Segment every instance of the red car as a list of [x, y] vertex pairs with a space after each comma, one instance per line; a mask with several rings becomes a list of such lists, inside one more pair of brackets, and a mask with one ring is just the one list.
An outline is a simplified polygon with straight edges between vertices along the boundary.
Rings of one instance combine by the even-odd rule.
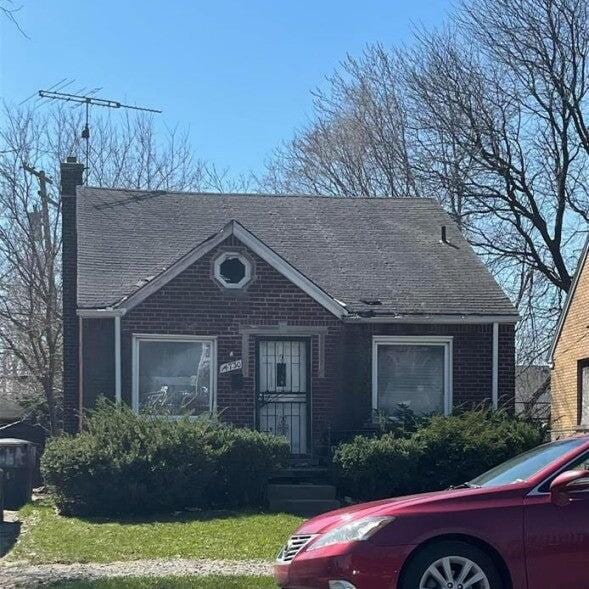
[[289, 540], [279, 555], [275, 568], [275, 577], [280, 587], [293, 589], [589, 589], [589, 437], [576, 437], [538, 447], [507, 462], [458, 488], [361, 504], [320, 515], [304, 523]]

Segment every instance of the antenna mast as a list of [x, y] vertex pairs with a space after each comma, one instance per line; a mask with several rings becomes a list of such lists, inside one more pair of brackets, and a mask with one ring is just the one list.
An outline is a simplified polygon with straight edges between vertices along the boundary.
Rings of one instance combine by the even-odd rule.
[[85, 167], [86, 173], [85, 182], [88, 182], [89, 170], [90, 138], [90, 132], [89, 119], [91, 106], [99, 106], [107, 108], [121, 108], [161, 114], [162, 110], [124, 104], [118, 101], [98, 98], [90, 96], [73, 94], [47, 90], [39, 90], [38, 95], [43, 98], [58, 100], [80, 104], [83, 104], [85, 108], [85, 125], [81, 133], [81, 138], [85, 140], [86, 144], [85, 155]]

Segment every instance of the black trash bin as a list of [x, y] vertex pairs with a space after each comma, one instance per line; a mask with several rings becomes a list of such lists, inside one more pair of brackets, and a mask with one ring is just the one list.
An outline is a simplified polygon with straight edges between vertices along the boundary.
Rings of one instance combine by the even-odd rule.
[[14, 510], [18, 509], [31, 500], [36, 462], [36, 445], [30, 441], [11, 438], [0, 438], [0, 467], [4, 475], [3, 496], [5, 509]]

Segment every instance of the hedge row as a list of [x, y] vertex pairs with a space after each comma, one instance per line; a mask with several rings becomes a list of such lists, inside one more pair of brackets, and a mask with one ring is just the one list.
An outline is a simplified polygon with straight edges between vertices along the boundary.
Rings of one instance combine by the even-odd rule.
[[118, 406], [102, 401], [86, 422], [86, 431], [74, 437], [64, 436], [49, 441], [42, 459], [42, 474], [61, 512], [74, 515], [96, 515], [143, 514], [190, 508], [231, 508], [262, 505], [264, 488], [269, 475], [287, 460], [290, 451], [286, 439], [219, 424], [210, 420], [187, 420], [173, 421], [163, 418], [139, 416], [125, 406]]
[[357, 500], [369, 500], [442, 489], [465, 482], [514, 456], [543, 442], [546, 433], [536, 424], [516, 418], [503, 411], [493, 411], [482, 409], [445, 417], [437, 416], [431, 417], [413, 433], [404, 437], [389, 433], [373, 439], [358, 437], [351, 442], [340, 445], [334, 453], [334, 466], [340, 492]]
[[[60, 511], [71, 515], [120, 515], [143, 514], [192, 508], [234, 508], [259, 506], [263, 504], [265, 486], [270, 475], [288, 460], [289, 448], [286, 439], [249, 430], [235, 428], [209, 420], [173, 421], [163, 418], [139, 416], [128, 408], [103, 401], [87, 420], [85, 431], [75, 437], [65, 436], [49, 441], [42, 459], [42, 473]], [[334, 470], [340, 492], [357, 500], [368, 500], [439, 489], [464, 482], [543, 441], [544, 433], [540, 427], [501, 411], [477, 410], [446, 417], [438, 416], [425, 418], [408, 426], [406, 414], [401, 432], [386, 433], [376, 438], [359, 437], [338, 447], [334, 455]]]

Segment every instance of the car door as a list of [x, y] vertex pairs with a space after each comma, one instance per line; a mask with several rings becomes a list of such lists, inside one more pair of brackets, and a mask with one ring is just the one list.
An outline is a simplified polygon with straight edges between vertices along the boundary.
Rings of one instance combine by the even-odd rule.
[[[550, 480], [526, 497], [524, 512], [524, 545], [529, 589], [554, 589], [558, 587], [568, 587], [572, 589], [582, 589], [589, 586], [589, 490], [570, 493], [571, 502], [562, 508], [551, 503], [549, 488]], [[567, 467], [565, 470], [586, 469], [589, 477], [589, 453]]]

